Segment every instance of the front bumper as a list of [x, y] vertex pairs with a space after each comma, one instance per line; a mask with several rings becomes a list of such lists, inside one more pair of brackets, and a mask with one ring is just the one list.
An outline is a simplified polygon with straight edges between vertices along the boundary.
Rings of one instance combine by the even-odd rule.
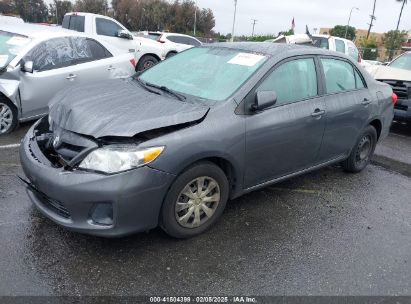
[[400, 122], [411, 122], [411, 100], [407, 99], [398, 99], [397, 103], [394, 108], [394, 120]]
[[[20, 157], [23, 170], [28, 180], [26, 186], [28, 196], [41, 213], [56, 223], [73, 231], [107, 237], [116, 237], [147, 230], [157, 226], [161, 206], [165, 196], [175, 176], [146, 166], [134, 170], [112, 175], [105, 175], [78, 170], [68, 171], [62, 168], [54, 168], [48, 161], [37, 145], [33, 132], [35, 125], [26, 134], [20, 147]], [[92, 220], [91, 215], [98, 204], [112, 204], [113, 223], [109, 225], [98, 224]]]

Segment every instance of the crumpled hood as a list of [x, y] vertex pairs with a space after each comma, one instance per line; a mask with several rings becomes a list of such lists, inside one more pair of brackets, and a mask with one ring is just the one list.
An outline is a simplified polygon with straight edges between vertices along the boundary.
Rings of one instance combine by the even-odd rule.
[[376, 66], [374, 65], [372, 66], [364, 68], [372, 75], [374, 79], [381, 80], [394, 80], [411, 81], [411, 71], [403, 69], [394, 68], [387, 66]]
[[62, 91], [53, 98], [49, 105], [49, 114], [52, 121], [64, 129], [84, 135], [88, 135], [98, 138], [109, 136], [131, 137], [139, 133], [159, 128], [173, 126], [196, 121], [202, 119], [207, 113], [210, 107], [177, 100], [173, 97], [158, 95], [147, 91], [132, 79], [114, 79]]

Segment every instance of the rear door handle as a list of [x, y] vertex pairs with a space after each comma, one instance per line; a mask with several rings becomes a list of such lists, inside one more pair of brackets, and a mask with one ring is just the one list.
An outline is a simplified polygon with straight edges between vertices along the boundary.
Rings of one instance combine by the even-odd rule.
[[70, 74], [65, 78], [68, 80], [72, 80], [76, 78], [78, 76], [74, 74]]
[[369, 99], [365, 98], [364, 99], [361, 103], [361, 104], [367, 106], [365, 105], [369, 105], [371, 102]]
[[311, 112], [311, 116], [314, 117], [319, 117], [325, 114], [325, 110], [316, 109], [312, 114]]

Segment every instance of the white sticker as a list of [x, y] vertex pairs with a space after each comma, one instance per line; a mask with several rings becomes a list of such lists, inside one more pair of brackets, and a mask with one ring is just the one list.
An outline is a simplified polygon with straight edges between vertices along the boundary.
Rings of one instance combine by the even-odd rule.
[[19, 46], [23, 46], [29, 42], [31, 40], [28, 38], [16, 36], [11, 38], [5, 43], [12, 45]]
[[0, 55], [0, 67], [3, 67], [8, 61], [8, 57], [10, 56], [6, 55]]
[[229, 64], [233, 64], [246, 66], [251, 67], [255, 65], [261, 60], [266, 57], [264, 56], [255, 54], [247, 53], [239, 53], [229, 61], [228, 62]]

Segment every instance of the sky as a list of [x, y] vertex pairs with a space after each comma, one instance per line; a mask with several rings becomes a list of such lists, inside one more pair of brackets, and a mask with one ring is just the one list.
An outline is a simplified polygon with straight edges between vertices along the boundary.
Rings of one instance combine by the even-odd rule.
[[[251, 35], [252, 29], [252, 19], [258, 19], [257, 23], [255, 27], [255, 34], [276, 34], [281, 31], [288, 30], [291, 26], [291, 22], [294, 16], [296, 27], [296, 33], [304, 33], [306, 24], [313, 33], [313, 28], [332, 27], [337, 24], [347, 25], [349, 15], [351, 7], [356, 7], [360, 10], [353, 10], [350, 25], [360, 29], [368, 29], [368, 25], [372, 11], [374, 0], [288, 0], [284, 1], [276, 0], [238, 0], [235, 33], [237, 35]], [[198, 6], [202, 8], [212, 8], [216, 19], [215, 31], [226, 34], [231, 32], [234, 12], [234, 0], [196, 0]], [[375, 15], [377, 19], [372, 31], [377, 32], [386, 32], [392, 29], [395, 29], [401, 7], [401, 3], [394, 0], [377, 0], [376, 10]], [[400, 29], [411, 30], [411, 2], [405, 7], [402, 19]], [[49, 3], [53, 0], [45, 0]]]

